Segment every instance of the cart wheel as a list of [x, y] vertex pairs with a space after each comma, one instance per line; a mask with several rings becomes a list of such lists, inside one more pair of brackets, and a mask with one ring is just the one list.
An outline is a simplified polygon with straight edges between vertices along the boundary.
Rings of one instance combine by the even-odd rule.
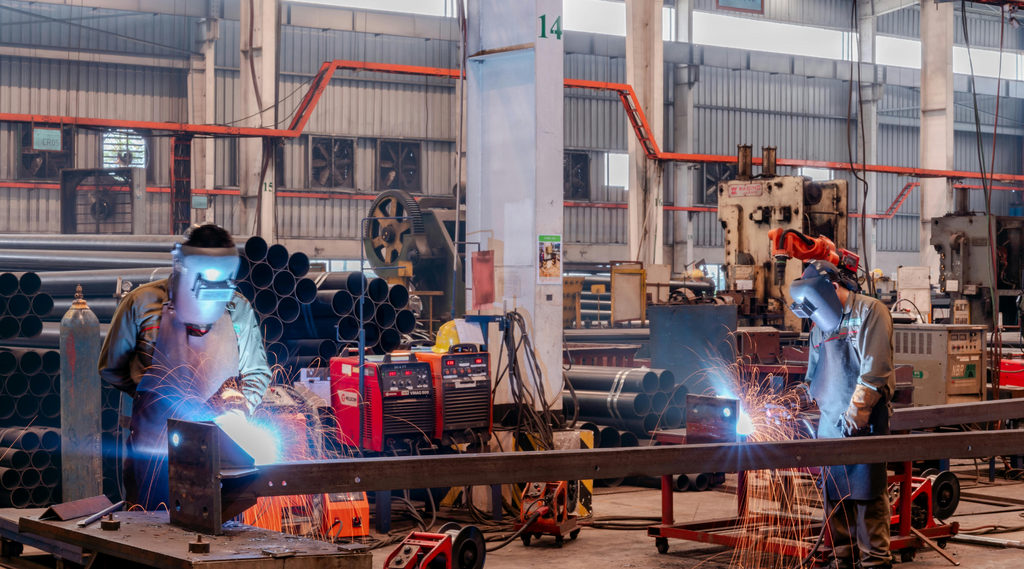
[[543, 535], [544, 534], [538, 533], [534, 533], [533, 536], [536, 539], [541, 539]]
[[564, 537], [562, 536], [556, 536], [555, 539], [555, 543], [558, 548], [562, 548], [564, 543]]
[[656, 538], [656, 545], [657, 551], [661, 554], [666, 554], [669, 550], [669, 546], [667, 538]]
[[576, 540], [581, 530], [579, 529], [578, 529], [573, 531], [569, 534], [571, 540]]
[[907, 548], [900, 551], [901, 562], [908, 563], [914, 561], [916, 554], [915, 548]]
[[947, 547], [948, 539], [941, 539], [936, 541], [937, 545], [941, 548], [944, 549]]
[[522, 540], [524, 546], [528, 547], [530, 545], [531, 541], [531, 537], [529, 534], [525, 534], [521, 536], [521, 540]]

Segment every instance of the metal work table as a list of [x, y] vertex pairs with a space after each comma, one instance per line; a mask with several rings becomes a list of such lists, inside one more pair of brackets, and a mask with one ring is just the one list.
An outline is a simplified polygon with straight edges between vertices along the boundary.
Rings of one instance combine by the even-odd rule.
[[[63, 521], [38, 521], [41, 510], [0, 509], [0, 527], [3, 537], [37, 547], [35, 542], [57, 544], [70, 552], [79, 551], [79, 559], [64, 558], [80, 562], [82, 551], [162, 569], [188, 569], [237, 566], [247, 569], [273, 568], [278, 569], [370, 569], [373, 557], [368, 553], [343, 551], [337, 545], [239, 524], [225, 524], [223, 536], [202, 536], [202, 541], [210, 543], [210, 552], [206, 554], [190, 554], [188, 544], [197, 541], [197, 534], [169, 524], [168, 512], [117, 512], [113, 518], [122, 522], [118, 531], [103, 531], [98, 522], [84, 528], [77, 527], [78, 519]], [[9, 530], [12, 520], [17, 520], [18, 533], [12, 537]], [[50, 548], [43, 547], [44, 551], [53, 552]]]

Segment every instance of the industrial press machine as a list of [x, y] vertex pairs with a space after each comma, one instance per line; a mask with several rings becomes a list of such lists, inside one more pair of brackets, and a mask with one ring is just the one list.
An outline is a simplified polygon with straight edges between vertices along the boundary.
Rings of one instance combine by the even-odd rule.
[[847, 206], [848, 186], [845, 180], [817, 182], [801, 176], [777, 176], [775, 170], [775, 147], [763, 147], [762, 173], [755, 177], [751, 173], [752, 167], [751, 146], [739, 146], [739, 166], [736, 179], [718, 183], [718, 216], [724, 230], [726, 289], [718, 295], [731, 298], [738, 307], [739, 315], [755, 323], [759, 320], [790, 330], [800, 331], [802, 321], [786, 307], [792, 302], [788, 297], [788, 284], [803, 273], [803, 262], [798, 259], [786, 259], [783, 272], [777, 269], [768, 234], [772, 229], [793, 230], [813, 238], [827, 236], [839, 250], [847, 247]]

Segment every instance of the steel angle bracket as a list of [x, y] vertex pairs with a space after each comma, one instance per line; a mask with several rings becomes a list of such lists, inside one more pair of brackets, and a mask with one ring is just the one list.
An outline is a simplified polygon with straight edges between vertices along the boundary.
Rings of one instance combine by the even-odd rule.
[[225, 504], [222, 500], [223, 495], [255, 477], [258, 472], [253, 458], [243, 450], [213, 422], [194, 422], [169, 419], [168, 424], [168, 462], [170, 487], [168, 508], [170, 522], [175, 525], [207, 534], [223, 535], [223, 523], [256, 504], [256, 496], [238, 497]]

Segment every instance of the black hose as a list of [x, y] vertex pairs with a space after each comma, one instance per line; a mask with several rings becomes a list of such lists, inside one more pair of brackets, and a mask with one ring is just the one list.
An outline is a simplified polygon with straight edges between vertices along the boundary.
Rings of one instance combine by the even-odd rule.
[[525, 532], [540, 516], [540, 510], [531, 515], [521, 528], [505, 540], [492, 547], [488, 547], [485, 551], [489, 553], [505, 547]]

